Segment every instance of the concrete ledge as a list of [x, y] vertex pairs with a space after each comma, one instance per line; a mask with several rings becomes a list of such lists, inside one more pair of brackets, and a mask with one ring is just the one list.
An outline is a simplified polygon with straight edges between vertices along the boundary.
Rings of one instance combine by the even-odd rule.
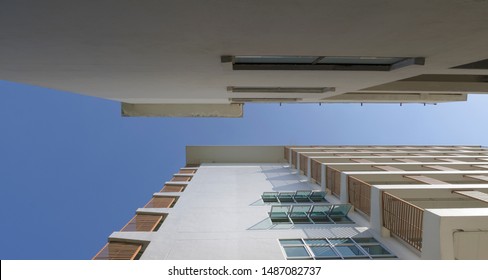
[[216, 117], [239, 118], [243, 116], [243, 104], [139, 104], [121, 103], [121, 115], [127, 117]]
[[167, 181], [163, 184], [166, 185], [188, 185], [189, 182], [185, 182], [181, 181], [182, 182], [174, 181]]
[[171, 213], [173, 208], [139, 208], [136, 210], [136, 214], [169, 214]]
[[156, 193], [153, 193], [153, 197], [164, 197], [171, 196], [169, 197], [179, 196], [177, 197], [181, 196], [182, 192], [165, 192], [159, 193], [160, 192]]

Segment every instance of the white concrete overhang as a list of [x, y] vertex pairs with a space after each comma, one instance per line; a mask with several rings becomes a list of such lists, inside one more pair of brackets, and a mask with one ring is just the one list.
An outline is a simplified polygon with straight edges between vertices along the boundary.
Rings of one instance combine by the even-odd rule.
[[[122, 1], [114, 0], [88, 1], [28, 0], [22, 1], [6, 0], [0, 2], [0, 79], [56, 89], [123, 102], [122, 111], [127, 116], [211, 116], [234, 117], [242, 116], [240, 104], [231, 104], [232, 98], [246, 98], [290, 99], [294, 102], [413, 102], [425, 103], [465, 100], [468, 92], [487, 92], [486, 82], [479, 80], [459, 81], [454, 78], [448, 81], [407, 80], [426, 75], [449, 75], [486, 76], [486, 69], [462, 69], [453, 67], [487, 59], [488, 33], [484, 19], [488, 17], [488, 1], [435, 1], [412, 0], [407, 2], [397, 1], [388, 5], [379, 0], [364, 2], [352, 1], [303, 1], [298, 8], [295, 1], [285, 0], [260, 1], [252, 0], [243, 2], [190, 0], [186, 1]], [[266, 55], [383, 58], [425, 58], [425, 65], [412, 65], [389, 71], [237, 71], [232, 69], [232, 63], [222, 63], [220, 57], [240, 55], [261, 56]], [[274, 92], [240, 93], [227, 91], [228, 86], [235, 87], [289, 88], [328, 87], [336, 90], [319, 93], [295, 92]], [[227, 105], [215, 110], [216, 104]]]
[[214, 163], [285, 163], [284, 156], [284, 146], [186, 146], [186, 163], [189, 164]]

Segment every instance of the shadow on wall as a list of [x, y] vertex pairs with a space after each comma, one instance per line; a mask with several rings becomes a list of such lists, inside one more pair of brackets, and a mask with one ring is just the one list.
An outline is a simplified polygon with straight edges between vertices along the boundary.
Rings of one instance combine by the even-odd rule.
[[267, 180], [271, 183], [273, 187], [272, 191], [285, 191], [308, 190], [320, 190], [320, 186], [310, 183], [307, 181], [300, 178], [297, 171], [292, 169], [287, 165], [283, 166], [269, 167], [261, 167], [262, 171], [261, 172], [266, 176]]

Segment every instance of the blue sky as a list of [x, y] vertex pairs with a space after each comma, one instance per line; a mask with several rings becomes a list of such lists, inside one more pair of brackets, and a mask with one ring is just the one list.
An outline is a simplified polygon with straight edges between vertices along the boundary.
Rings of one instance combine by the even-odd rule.
[[308, 105], [246, 105], [244, 119], [192, 118], [124, 118], [120, 116], [120, 104], [116, 102], [32, 86], [0, 81], [0, 216], [1, 222], [0, 259], [89, 259], [105, 244], [110, 233], [119, 229], [133, 216], [136, 209], [144, 205], [180, 167], [185, 165], [185, 145], [299, 145], [322, 144], [326, 145], [375, 144], [449, 144], [488, 145], [488, 96], [471, 95], [468, 102], [433, 105], [372, 105], [346, 104]]

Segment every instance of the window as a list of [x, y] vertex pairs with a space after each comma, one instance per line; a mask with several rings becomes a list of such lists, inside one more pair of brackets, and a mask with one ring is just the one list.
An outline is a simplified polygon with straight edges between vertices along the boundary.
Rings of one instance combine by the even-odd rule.
[[319, 94], [328, 92], [335, 91], [335, 87], [243, 87], [229, 86], [226, 91], [237, 93], [297, 93], [312, 94], [316, 93]]
[[272, 223], [315, 224], [350, 224], [354, 223], [347, 215], [351, 208], [351, 204], [326, 204], [308, 205], [297, 204], [293, 205], [273, 205], [268, 215]]
[[425, 58], [421, 57], [381, 57], [359, 56], [275, 56], [273, 55], [267, 56], [239, 55], [237, 56], [221, 56], [221, 63], [232, 63], [234, 70], [324, 70], [347, 71], [389, 71], [411, 65], [425, 65]]
[[389, 251], [374, 238], [372, 237], [362, 237], [354, 238], [331, 238], [309, 239], [280, 239], [279, 242], [283, 250], [285, 257], [290, 260], [305, 259], [325, 260], [328, 259], [370, 259], [393, 258], [397, 257]]
[[264, 192], [261, 196], [264, 203], [301, 203], [322, 202], [327, 202], [326, 198], [325, 200], [326, 193], [321, 191], [299, 190], [295, 192]]

